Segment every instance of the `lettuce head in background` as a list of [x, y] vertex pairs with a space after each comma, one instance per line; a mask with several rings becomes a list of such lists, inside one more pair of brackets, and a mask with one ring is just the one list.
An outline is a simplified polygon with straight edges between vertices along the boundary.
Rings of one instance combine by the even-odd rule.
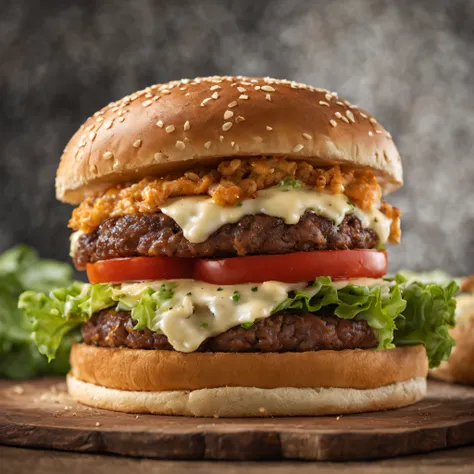
[[0, 378], [22, 379], [51, 374], [61, 375], [66, 373], [69, 368], [69, 351], [73, 341], [78, 337], [78, 331], [73, 331], [63, 338], [59, 345], [55, 360], [49, 363], [47, 358], [39, 352], [36, 345], [31, 338], [31, 329], [30, 322], [22, 310], [18, 308], [18, 299], [21, 293], [28, 289], [40, 292], [48, 292], [53, 288], [65, 286], [72, 284], [73, 269], [67, 264], [51, 260], [40, 259], [36, 251], [25, 245], [19, 245], [0, 254]]

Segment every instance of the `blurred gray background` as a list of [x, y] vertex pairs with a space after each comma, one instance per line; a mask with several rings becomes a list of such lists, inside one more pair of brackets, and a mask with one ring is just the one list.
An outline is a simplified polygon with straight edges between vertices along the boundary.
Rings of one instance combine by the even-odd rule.
[[270, 1], [155, 1], [151, 0], [70, 2], [66, 1], [0, 0], [0, 251], [20, 241], [37, 247], [43, 256], [67, 259], [69, 231], [66, 226], [72, 207], [54, 201], [54, 176], [61, 152], [71, 135], [88, 116], [108, 102], [150, 84], [178, 78], [214, 74], [268, 75], [296, 80], [338, 91], [341, 96], [371, 111], [393, 135], [403, 158], [406, 186], [388, 199], [402, 209], [403, 245], [390, 247], [391, 270], [407, 266], [418, 270], [439, 267], [458, 275], [474, 271], [474, 0], [432, 0]]

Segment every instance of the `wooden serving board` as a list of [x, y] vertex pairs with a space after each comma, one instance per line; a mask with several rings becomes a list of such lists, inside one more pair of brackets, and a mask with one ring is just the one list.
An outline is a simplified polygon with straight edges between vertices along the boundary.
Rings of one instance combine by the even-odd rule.
[[413, 406], [397, 410], [368, 414], [303, 418], [231, 419], [215, 419], [125, 414], [89, 408], [75, 403], [69, 397], [62, 379], [51, 378], [18, 384], [0, 380], [0, 444], [15, 446], [57, 449], [71, 451], [120, 454], [130, 456], [166, 459], [206, 459], [229, 460], [284, 459], [319, 460], [352, 460], [390, 457], [474, 444], [474, 388], [451, 385], [433, 381], [429, 381], [429, 394], [425, 400]]

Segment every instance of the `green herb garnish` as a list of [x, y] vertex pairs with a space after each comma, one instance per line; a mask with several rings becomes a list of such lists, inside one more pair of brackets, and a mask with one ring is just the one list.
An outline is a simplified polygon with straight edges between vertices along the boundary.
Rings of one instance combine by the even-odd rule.
[[231, 298], [232, 298], [232, 299], [236, 304], [240, 299], [240, 293], [238, 291], [234, 291], [234, 292]]
[[251, 328], [254, 324], [253, 322], [245, 322], [247, 323], [242, 323], [241, 326], [242, 328], [247, 329]]
[[[299, 189], [303, 186], [300, 180], [298, 180], [291, 178], [287, 178], [279, 182], [278, 186], [281, 188], [288, 188]], [[282, 189], [285, 190], [289, 190], [287, 189]]]
[[257, 292], [258, 291], [258, 287], [252, 287], [251, 290], [253, 292]]

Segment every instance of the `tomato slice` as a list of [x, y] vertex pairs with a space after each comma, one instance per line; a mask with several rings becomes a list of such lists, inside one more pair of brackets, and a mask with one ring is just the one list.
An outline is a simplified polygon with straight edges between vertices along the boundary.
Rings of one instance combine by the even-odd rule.
[[317, 276], [328, 276], [335, 280], [358, 278], [379, 278], [385, 276], [387, 269], [387, 255], [385, 251], [363, 250], [335, 250], [329, 251], [300, 252], [281, 255], [264, 255], [218, 259], [200, 259], [195, 262], [194, 279], [210, 283], [226, 285], [245, 283], [259, 283], [272, 280], [291, 283], [296, 282], [312, 281]]
[[134, 258], [112, 259], [86, 264], [87, 274], [90, 283], [115, 283], [127, 281], [159, 280], [166, 279], [174, 279], [193, 278], [193, 270], [194, 264], [192, 260], [188, 259], [172, 257], [132, 257]]
[[272, 280], [291, 283], [296, 282], [310, 281], [319, 276], [328, 276], [335, 280], [359, 278], [379, 278], [385, 276], [387, 269], [387, 255], [385, 251], [365, 250], [336, 250], [328, 251], [300, 252], [281, 255], [264, 255], [218, 259], [188, 259], [172, 257], [140, 257], [106, 260], [87, 265], [87, 273], [90, 283], [95, 283], [135, 281], [191, 278], [209, 283], [227, 285], [245, 283], [259, 283]]

